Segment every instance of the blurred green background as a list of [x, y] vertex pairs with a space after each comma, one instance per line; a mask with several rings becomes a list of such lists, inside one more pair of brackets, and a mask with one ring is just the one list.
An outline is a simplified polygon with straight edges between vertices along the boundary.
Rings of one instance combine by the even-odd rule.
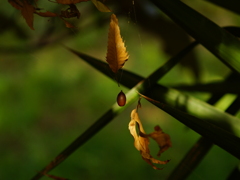
[[[18, 11], [5, 1], [0, 8], [1, 30], [0, 39], [0, 154], [0, 179], [9, 180], [17, 179], [22, 180], [29, 179], [51, 161], [65, 148], [111, 107], [115, 103], [117, 94], [122, 90], [126, 93], [127, 89], [123, 87], [118, 87], [117, 83], [106, 77], [63, 48], [62, 43], [76, 50], [105, 61], [107, 46], [108, 25], [110, 14], [99, 12], [90, 1], [77, 4], [81, 16], [79, 20], [73, 19], [69, 20], [77, 27], [69, 30], [59, 18], [45, 18], [34, 15], [34, 31], [28, 27]], [[145, 100], [142, 100], [142, 108], [140, 112], [140, 117], [147, 133], [152, 132], [155, 125], [160, 125], [164, 131], [171, 136], [173, 146], [161, 156], [161, 160], [172, 159], [161, 171], [155, 170], [143, 161], [139, 153], [133, 146], [133, 139], [128, 130], [131, 110], [136, 107], [137, 102], [116, 118], [98, 134], [80, 148], [60, 165], [49, 173], [74, 180], [87, 179], [166, 179], [188, 150], [200, 136]], [[183, 31], [152, 5], [144, 1], [139, 3], [132, 1], [117, 1], [105, 1], [119, 18], [119, 24], [130, 55], [129, 60], [123, 68], [145, 77], [192, 41]], [[177, 85], [182, 83], [193, 84], [197, 82], [209, 82], [222, 79], [231, 71], [202, 47], [198, 46], [186, 59], [163, 78], [160, 83], [167, 86]], [[221, 149], [215, 146], [188, 179], [200, 180], [215, 179], [225, 179], [232, 170], [238, 163], [237, 159]], [[240, 24], [239, 17], [228, 11], [203, 1], [183, 1], [221, 26]], [[39, 7], [49, 11], [58, 12], [68, 7], [47, 1], [39, 1]], [[232, 102], [234, 95], [228, 95], [217, 106], [223, 110]], [[188, 93], [200, 99], [207, 100], [210, 95], [205, 93]], [[157, 154], [157, 145], [152, 141], [152, 156]], [[41, 179], [50, 179], [46, 177]]]

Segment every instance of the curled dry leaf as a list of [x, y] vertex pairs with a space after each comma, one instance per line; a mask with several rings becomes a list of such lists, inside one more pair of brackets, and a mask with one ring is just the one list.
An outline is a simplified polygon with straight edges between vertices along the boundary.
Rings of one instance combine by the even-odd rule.
[[76, 4], [77, 3], [89, 1], [90, 0], [56, 0], [57, 3], [62, 4], [69, 4], [67, 5], [72, 4]]
[[170, 147], [172, 146], [171, 140], [169, 135], [163, 132], [161, 128], [159, 126], [155, 126], [154, 130], [156, 130], [146, 136], [150, 137], [156, 141], [160, 148], [160, 149], [157, 155], [159, 156]]
[[106, 61], [107, 61], [111, 69], [114, 73], [117, 73], [118, 70], [123, 67], [123, 66], [128, 59], [129, 57], [128, 53], [127, 53], [125, 45], [120, 34], [120, 29], [118, 25], [118, 20], [115, 14], [112, 14], [110, 24], [108, 38], [108, 45]]
[[[140, 153], [143, 159], [155, 169], [159, 169], [158, 170], [162, 169], [155, 166], [154, 164], [166, 164], [170, 161], [169, 160], [163, 161], [158, 160], [152, 157], [150, 153], [149, 147], [149, 137], [153, 138], [157, 143], [159, 145], [160, 149], [158, 156], [170, 147], [171, 147], [171, 143], [170, 136], [162, 132], [162, 131], [159, 126], [156, 126], [154, 132], [150, 134], [146, 134], [144, 130], [136, 109], [134, 109], [131, 113], [131, 120], [129, 124], [129, 128], [130, 132], [134, 139], [134, 145], [137, 150], [141, 152]], [[139, 133], [137, 133], [137, 128], [139, 131]]]
[[80, 13], [75, 4], [70, 4], [68, 9], [67, 9], [63, 11], [61, 11], [60, 17], [64, 18], [68, 18], [77, 17], [79, 19], [81, 14]]

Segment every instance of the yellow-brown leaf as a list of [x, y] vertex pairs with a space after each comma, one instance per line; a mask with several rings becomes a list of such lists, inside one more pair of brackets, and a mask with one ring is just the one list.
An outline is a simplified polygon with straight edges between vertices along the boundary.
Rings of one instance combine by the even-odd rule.
[[144, 129], [143, 128], [142, 124], [140, 120], [136, 109], [134, 109], [131, 114], [131, 120], [129, 124], [129, 129], [131, 134], [134, 138], [134, 145], [137, 150], [140, 151], [148, 153], [150, 152], [148, 148], [149, 142], [149, 141], [148, 137], [143, 137], [138, 135], [136, 128], [140, 127], [139, 128], [139, 130], [141, 133], [145, 133]]
[[[170, 161], [169, 160], [163, 161], [158, 160], [152, 157], [150, 153], [149, 146], [149, 141], [148, 137], [150, 137], [154, 139], [162, 149], [164, 150], [158, 153], [160, 155], [163, 151], [167, 150], [171, 145], [170, 136], [169, 138], [163, 138], [162, 134], [165, 134], [164, 137], [167, 135], [161, 131], [160, 132], [160, 127], [158, 126], [159, 128], [155, 128], [155, 131], [149, 135], [145, 134], [143, 127], [137, 112], [137, 109], [134, 109], [131, 113], [131, 120], [129, 124], [129, 128], [130, 132], [134, 139], [134, 145], [137, 150], [141, 152], [140, 153], [143, 159], [144, 160], [154, 168], [159, 170], [162, 169], [155, 166], [154, 164], [166, 164]], [[164, 143], [163, 144], [162, 139], [164, 139], [163, 142], [166, 139], [168, 143]], [[137, 133], [137, 129], [139, 130], [139, 134]], [[170, 146], [165, 146], [166, 144], [170, 145]]]
[[155, 128], [155, 131], [154, 132], [148, 135], [150, 137], [155, 140], [158, 144], [160, 148], [159, 153], [158, 151], [158, 156], [159, 156], [170, 147], [172, 146], [171, 140], [169, 135], [163, 132], [161, 128], [159, 126], [155, 126], [154, 130]]
[[120, 29], [118, 25], [118, 20], [114, 13], [113, 15], [112, 13], [110, 24], [108, 38], [108, 47], [106, 60], [114, 73], [117, 73], [118, 70], [123, 67], [124, 63], [128, 60], [129, 56], [124, 43], [120, 34]]

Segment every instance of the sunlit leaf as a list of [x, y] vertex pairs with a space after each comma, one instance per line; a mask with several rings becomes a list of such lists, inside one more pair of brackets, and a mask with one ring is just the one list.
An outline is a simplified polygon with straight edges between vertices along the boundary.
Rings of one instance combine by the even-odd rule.
[[111, 10], [104, 4], [100, 1], [96, 0], [91, 0], [98, 10], [102, 12], [111, 12]]
[[[170, 136], [162, 132], [161, 128], [158, 126], [155, 127], [155, 131], [153, 133], [147, 134], [146, 134], [144, 130], [136, 109], [134, 109], [131, 113], [131, 120], [129, 124], [129, 128], [130, 132], [134, 139], [134, 145], [137, 150], [141, 152], [140, 153], [143, 159], [155, 169], [159, 169], [158, 170], [162, 169], [155, 166], [154, 164], [166, 164], [170, 161], [169, 160], [163, 161], [158, 160], [152, 157], [150, 153], [149, 146], [149, 137], [156, 141], [160, 148], [158, 155], [159, 156], [170, 147], [171, 147], [171, 143]], [[138, 128], [139, 133], [138, 135], [137, 130]]]
[[118, 70], [123, 67], [123, 66], [127, 60], [128, 60], [129, 56], [124, 43], [120, 34], [120, 30], [118, 24], [118, 20], [114, 13], [113, 15], [112, 13], [110, 24], [108, 38], [108, 47], [106, 60], [109, 64], [110, 67], [114, 73], [117, 73]]
[[213, 3], [224, 8], [232, 11], [236, 13], [240, 14], [240, 8], [239, 10], [240, 2], [239, 0], [233, 0], [229, 1], [223, 0], [206, 0]]
[[214, 82], [202, 84], [188, 85], [183, 84], [181, 85], [174, 86], [173, 88], [180, 90], [189, 91], [209, 92], [214, 93], [228, 93], [239, 94], [240, 90], [240, 83], [236, 81], [237, 82]]
[[235, 37], [231, 34], [207, 18], [185, 4], [181, 1], [169, 0], [150, 0], [152, 2], [175, 22], [179, 25], [196, 40], [200, 43], [226, 65], [231, 69], [239, 74], [240, 72], [240, 41]]

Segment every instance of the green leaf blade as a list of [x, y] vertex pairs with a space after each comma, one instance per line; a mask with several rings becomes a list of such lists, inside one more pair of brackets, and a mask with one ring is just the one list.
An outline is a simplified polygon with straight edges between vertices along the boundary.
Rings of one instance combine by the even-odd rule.
[[232, 70], [240, 74], [240, 41], [235, 37], [199, 13], [180, 1], [166, 0], [151, 0], [155, 5], [165, 13], [174, 21], [182, 27], [183, 29], [217, 57]]

